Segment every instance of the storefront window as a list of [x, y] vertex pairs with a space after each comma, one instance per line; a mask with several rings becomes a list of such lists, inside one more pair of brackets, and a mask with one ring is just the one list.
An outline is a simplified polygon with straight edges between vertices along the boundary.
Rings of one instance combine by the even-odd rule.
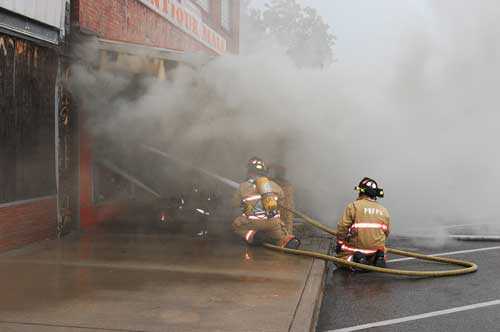
[[210, 0], [195, 0], [196, 3], [207, 12], [209, 12], [210, 8]]
[[221, 3], [221, 24], [223, 28], [229, 31], [231, 30], [231, 7], [230, 0], [222, 0]]
[[0, 34], [0, 51], [0, 75], [1, 79], [0, 88], [0, 204], [52, 195], [56, 194], [55, 131], [55, 99], [57, 63], [57, 56], [52, 50], [36, 46], [32, 43]]

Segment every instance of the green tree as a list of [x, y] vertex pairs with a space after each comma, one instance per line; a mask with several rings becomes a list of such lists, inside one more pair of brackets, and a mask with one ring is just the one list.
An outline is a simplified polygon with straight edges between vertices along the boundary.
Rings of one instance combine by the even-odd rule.
[[335, 44], [335, 36], [331, 33], [329, 25], [325, 23], [323, 19], [314, 8], [301, 6], [296, 0], [271, 0], [266, 4], [264, 9], [251, 8], [251, 0], [245, 0], [243, 7], [242, 31], [243, 37], [242, 51], [250, 51], [253, 45], [257, 45], [256, 41], [266, 38], [273, 38], [286, 48], [289, 55], [299, 67], [324, 67], [330, 65], [333, 60], [333, 48]]

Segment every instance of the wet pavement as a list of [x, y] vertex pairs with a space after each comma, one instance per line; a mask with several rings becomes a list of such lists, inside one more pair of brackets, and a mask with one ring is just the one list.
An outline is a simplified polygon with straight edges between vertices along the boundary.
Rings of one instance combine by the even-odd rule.
[[[36, 245], [0, 255], [0, 331], [240, 331], [288, 331], [293, 320], [313, 263], [311, 259], [285, 255], [261, 248], [249, 249], [231, 234], [217, 231], [205, 237], [196, 236], [196, 227], [170, 234], [165, 227], [154, 221], [142, 220], [128, 220], [109, 224], [98, 229], [57, 241], [46, 241]], [[217, 228], [229, 228], [226, 220], [219, 220]]]
[[[390, 247], [400, 248], [427, 253], [442, 253], [492, 247], [488, 250], [457, 254], [449, 257], [473, 261], [479, 265], [479, 271], [469, 275], [436, 279], [408, 278], [371, 273], [360, 273], [354, 274], [339, 270], [330, 272], [317, 328], [319, 332], [340, 330], [347, 331], [498, 331], [500, 324], [500, 301], [484, 307], [473, 308], [469, 310], [457, 311], [457, 308], [491, 301], [500, 300], [500, 242], [470, 242], [450, 241], [446, 244], [432, 247], [419, 245], [417, 241], [410, 241], [406, 239], [398, 239], [391, 242]], [[443, 265], [413, 260], [389, 263], [390, 267], [422, 270], [443, 269]], [[379, 324], [367, 329], [360, 325], [375, 323]], [[380, 326], [381, 322], [400, 318], [402, 320], [387, 322]], [[430, 317], [420, 317], [416, 315], [431, 313]], [[447, 309], [451, 309], [457, 312], [440, 312]]]

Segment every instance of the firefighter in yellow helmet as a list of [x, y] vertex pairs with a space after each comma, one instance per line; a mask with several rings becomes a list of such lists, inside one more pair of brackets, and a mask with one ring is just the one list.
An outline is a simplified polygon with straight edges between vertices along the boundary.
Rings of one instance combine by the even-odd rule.
[[388, 210], [377, 202], [377, 198], [384, 198], [384, 193], [375, 180], [365, 177], [361, 181], [355, 189], [359, 194], [357, 200], [348, 204], [338, 224], [337, 228], [338, 234], [336, 251], [339, 257], [362, 264], [372, 264], [379, 267], [385, 267], [385, 242], [390, 232], [390, 216]]
[[268, 170], [263, 160], [257, 157], [253, 157], [248, 161], [247, 168], [247, 180], [240, 184], [239, 188], [235, 196], [235, 200], [240, 206], [242, 210], [242, 214], [234, 220], [232, 226], [234, 231], [245, 240], [246, 243], [252, 245], [259, 245], [265, 242], [292, 249], [297, 249], [300, 245], [300, 241], [290, 233], [288, 231], [281, 218], [278, 203], [282, 202], [284, 196], [282, 188], [273, 181], [268, 179]]

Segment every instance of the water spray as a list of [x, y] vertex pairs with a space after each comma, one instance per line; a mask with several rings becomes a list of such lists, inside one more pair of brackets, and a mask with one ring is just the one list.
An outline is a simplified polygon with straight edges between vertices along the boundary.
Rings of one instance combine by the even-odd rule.
[[142, 145], [142, 148], [148, 151], [167, 159], [185, 167], [195, 170], [199, 172], [217, 180], [227, 185], [232, 188], [237, 189], [240, 185], [234, 181], [204, 169], [195, 166], [185, 161], [179, 159], [174, 156], [163, 151], [161, 151], [153, 147], [145, 145]]
[[102, 160], [98, 160], [98, 163], [118, 174], [129, 181], [156, 197], [161, 197], [160, 193], [159, 193], [139, 180], [135, 177], [130, 174], [117, 166], [108, 160], [100, 159]]

